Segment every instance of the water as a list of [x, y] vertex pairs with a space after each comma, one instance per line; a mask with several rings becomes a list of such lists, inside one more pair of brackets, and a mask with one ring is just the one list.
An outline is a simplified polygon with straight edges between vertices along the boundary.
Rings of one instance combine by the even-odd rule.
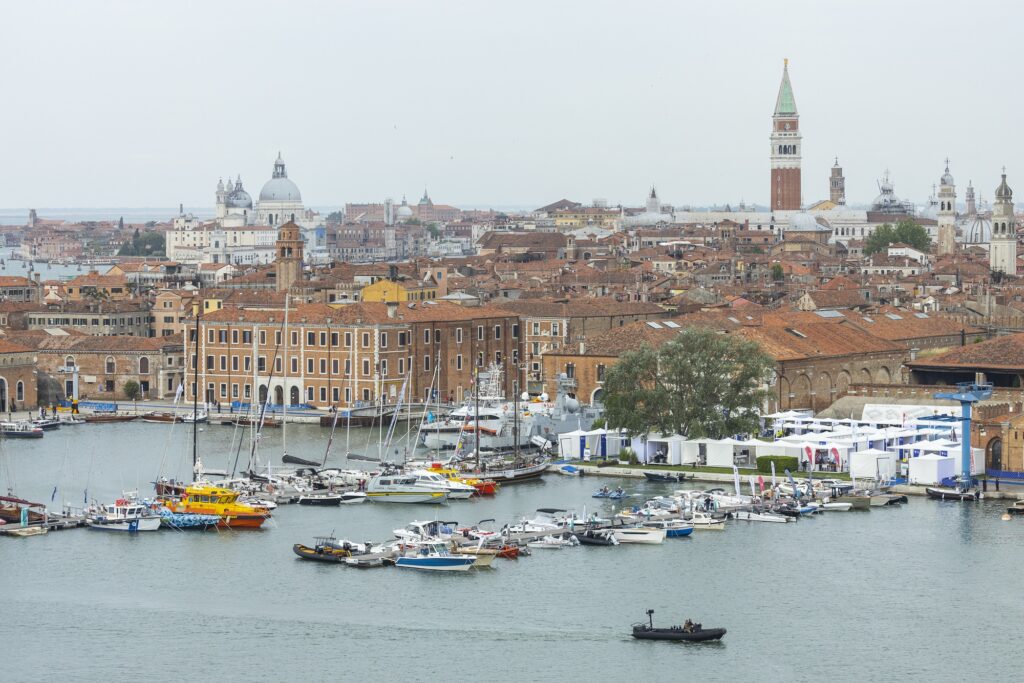
[[[972, 506], [915, 499], [901, 508], [830, 514], [792, 524], [730, 523], [725, 532], [696, 531], [689, 539], [670, 539], [663, 545], [535, 551], [533, 558], [498, 562], [495, 570], [456, 575], [428, 575], [397, 569], [358, 570], [297, 560], [290, 546], [330, 532], [354, 540], [382, 540], [411, 519], [439, 517], [469, 523], [492, 517], [502, 522], [542, 506], [611, 509], [589, 494], [605, 482], [644, 495], [664, 493], [672, 487], [642, 482], [548, 475], [543, 482], [505, 487], [495, 499], [456, 502], [445, 508], [377, 504], [332, 508], [280, 507], [268, 528], [255, 532], [120, 534], [73, 529], [29, 539], [0, 538], [2, 680], [123, 680], [204, 672], [220, 680], [270, 681], [357, 678], [432, 680], [778, 680], [795, 681], [897, 679], [945, 681], [980, 675], [992, 680], [1020, 680], [1014, 649], [1024, 614], [1024, 590], [1016, 576], [1024, 559], [1024, 520], [1000, 521], [1003, 505], [994, 501]], [[176, 474], [188, 472], [190, 435], [183, 426], [131, 424], [67, 427], [36, 442], [7, 442], [3, 485], [13, 473], [21, 496], [48, 501], [53, 488], [78, 505], [84, 488], [101, 501], [151, 479], [163, 456]], [[645, 609], [653, 607], [657, 624], [678, 623], [688, 617], [729, 630], [723, 643], [705, 645], [637, 642], [628, 636], [630, 623], [643, 620]], [[305, 425], [288, 429], [289, 452], [314, 459], [322, 455], [328, 430]], [[224, 465], [234, 429], [208, 425], [200, 436], [203, 459], [211, 468]], [[281, 430], [266, 430], [262, 452], [280, 454]], [[363, 451], [369, 431], [353, 430], [353, 451]], [[343, 433], [334, 452], [344, 453]]]

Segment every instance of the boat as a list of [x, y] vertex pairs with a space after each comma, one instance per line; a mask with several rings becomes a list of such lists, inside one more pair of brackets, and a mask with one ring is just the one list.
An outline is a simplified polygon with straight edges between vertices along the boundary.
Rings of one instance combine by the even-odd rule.
[[611, 491], [607, 486], [591, 494], [593, 498], [607, 498], [613, 500], [620, 500], [629, 496], [621, 487], [620, 487]]
[[413, 554], [399, 556], [394, 562], [396, 567], [430, 571], [468, 571], [476, 561], [476, 556], [450, 553], [446, 543], [442, 541], [419, 544], [414, 550]]
[[373, 502], [418, 503], [442, 504], [446, 502], [448, 498], [447, 490], [423, 486], [415, 476], [397, 473], [377, 475], [371, 478], [366, 487], [366, 497]]
[[384, 558], [378, 555], [364, 557], [362, 556], [354, 556], [345, 558], [344, 563], [348, 566], [360, 569], [382, 567], [384, 564]]
[[695, 529], [706, 530], [725, 530], [725, 521], [714, 517], [706, 512], [699, 511], [695, 511], [689, 521], [693, 525]]
[[574, 534], [581, 545], [602, 546], [614, 546], [619, 545], [619, 541], [615, 537], [614, 533], [609, 529], [587, 529], [585, 532]]
[[341, 500], [341, 504], [346, 505], [360, 504], [366, 502], [368, 497], [366, 493], [357, 491], [345, 491], [340, 494]]
[[451, 552], [456, 555], [472, 556], [476, 558], [472, 566], [476, 568], [491, 567], [499, 552], [496, 548], [485, 548], [481, 546], [471, 546], [461, 547], [453, 545]]
[[692, 479], [694, 475], [688, 475], [681, 473], [675, 474], [667, 472], [660, 472], [644, 471], [643, 473], [646, 479], [651, 482], [666, 483], [679, 483], [684, 481], [688, 478]]
[[83, 415], [82, 417], [86, 423], [97, 423], [124, 422], [133, 421], [138, 419], [139, 415], [131, 415], [112, 413], [92, 413], [94, 414]]
[[486, 466], [478, 472], [473, 471], [466, 473], [473, 476], [485, 477], [501, 484], [508, 484], [536, 480], [547, 470], [548, 462], [542, 459], [531, 463], [502, 464], [495, 466]]
[[181, 421], [185, 423], [204, 423], [208, 421], [208, 413], [204, 410], [198, 410], [193, 412], [185, 414], [181, 416]]
[[408, 472], [409, 475], [415, 477], [419, 486], [430, 489], [446, 492], [449, 500], [462, 500], [470, 498], [477, 493], [476, 488], [468, 484], [449, 479], [431, 470], [419, 469]]
[[949, 487], [926, 487], [925, 490], [928, 497], [935, 500], [953, 500], [963, 502], [972, 502], [980, 500], [981, 494], [979, 490], [970, 488], [964, 489]]
[[87, 523], [90, 528], [108, 531], [118, 531], [132, 533], [148, 531], [157, 531], [161, 526], [161, 516], [137, 500], [122, 498], [116, 500], [113, 504], [95, 505], [85, 510]]
[[676, 538], [689, 536], [693, 531], [694, 528], [692, 524], [681, 519], [653, 519], [642, 522], [641, 526], [647, 528], [664, 529], [666, 533], [666, 538]]
[[533, 549], [560, 549], [568, 547], [574, 547], [580, 545], [580, 541], [573, 534], [567, 538], [551, 535], [544, 537], [527, 543], [526, 546]]
[[746, 510], [738, 510], [730, 513], [733, 518], [746, 521], [783, 523], [791, 521], [791, 517], [777, 513], [758, 509], [750, 509]]
[[637, 623], [632, 625], [632, 636], [638, 639], [695, 642], [718, 641], [727, 633], [725, 628], [704, 629], [700, 623], [695, 624], [688, 620], [683, 626], [673, 626], [666, 628], [657, 628], [653, 626], [653, 610], [646, 610], [649, 618], [649, 623]]
[[820, 504], [820, 508], [824, 511], [850, 511], [852, 508], [852, 504], [848, 502], [837, 502], [827, 501]]
[[1024, 500], [1018, 500], [1011, 505], [1007, 507], [1007, 513], [1013, 515], [1024, 515]]
[[174, 512], [162, 505], [157, 511], [160, 516], [162, 526], [177, 530], [203, 530], [214, 528], [219, 524], [220, 518], [218, 515]]
[[21, 537], [25, 537], [48, 534], [49, 527], [42, 525], [38, 525], [36, 526], [25, 526], [9, 530], [5, 530], [5, 534]]
[[64, 414], [60, 414], [58, 418], [61, 426], [72, 426], [85, 424], [85, 420], [73, 414], [65, 413]]
[[584, 473], [581, 469], [573, 465], [565, 464], [566, 465], [561, 465], [556, 468], [556, 471], [560, 474], [568, 476], [580, 476]]
[[430, 463], [426, 469], [443, 477], [451, 481], [466, 485], [472, 486], [478, 495], [495, 495], [501, 486], [491, 479], [487, 479], [465, 476], [457, 470], [450, 467], [442, 467], [440, 463]]
[[[259, 418], [255, 418], [245, 415], [233, 419], [224, 420], [221, 424], [232, 426], [247, 427], [253, 426], [272, 427], [280, 427], [281, 423], [277, 418], [264, 417], [261, 422]], [[307, 463], [310, 464], [319, 464], [317, 463]], [[306, 463], [297, 463], [300, 464], [308, 464]]]
[[46, 505], [28, 501], [23, 499], [11, 496], [0, 496], [0, 521], [10, 524], [25, 524], [42, 523], [47, 521]]
[[512, 545], [502, 545], [498, 550], [496, 556], [506, 559], [517, 559], [520, 554], [525, 554], [523, 549], [518, 546]]
[[145, 413], [139, 418], [142, 422], [151, 423], [178, 423], [183, 421], [183, 417], [174, 412], [164, 411], [152, 411]]
[[325, 562], [342, 563], [355, 555], [368, 554], [372, 549], [369, 544], [358, 544], [343, 540], [340, 541], [332, 536], [326, 537], [316, 537], [312, 547], [301, 544], [293, 544], [293, 552], [301, 559]]
[[17, 438], [21, 439], [30, 438], [41, 438], [45, 435], [43, 429], [29, 422], [0, 422], [0, 435], [7, 439]]
[[195, 483], [186, 487], [179, 498], [165, 498], [162, 503], [173, 512], [206, 514], [219, 516], [218, 528], [259, 528], [271, 516], [269, 511], [265, 508], [239, 503], [240, 492], [204, 483]]
[[48, 418], [39, 418], [31, 420], [31, 424], [45, 431], [49, 431], [58, 429], [62, 423], [57, 417], [50, 417]]
[[393, 534], [396, 539], [405, 543], [417, 543], [438, 540], [449, 540], [458, 533], [458, 521], [449, 521], [434, 520], [430, 521], [415, 521], [411, 522], [401, 529], [393, 529]]
[[314, 492], [305, 493], [299, 496], [298, 505], [321, 506], [339, 506], [342, 501], [342, 494], [329, 491], [312, 491]]
[[667, 530], [664, 528], [640, 527], [627, 527], [625, 528], [614, 528], [613, 533], [614, 537], [620, 543], [637, 544], [662, 544], [667, 536]]

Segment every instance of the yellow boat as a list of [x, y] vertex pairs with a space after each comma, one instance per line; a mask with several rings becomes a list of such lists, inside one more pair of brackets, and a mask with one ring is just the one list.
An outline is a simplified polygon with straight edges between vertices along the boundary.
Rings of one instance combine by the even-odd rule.
[[465, 475], [454, 469], [442, 467], [436, 463], [429, 468], [429, 471], [439, 474], [449, 480], [467, 485], [472, 486], [477, 490], [477, 495], [495, 495], [500, 487], [500, 485], [494, 481], [465, 476]]
[[265, 508], [238, 502], [239, 492], [207, 484], [197, 484], [188, 485], [179, 499], [175, 498], [163, 500], [164, 505], [173, 512], [182, 513], [216, 515], [221, 518], [217, 526], [223, 528], [259, 528], [270, 516], [270, 512]]

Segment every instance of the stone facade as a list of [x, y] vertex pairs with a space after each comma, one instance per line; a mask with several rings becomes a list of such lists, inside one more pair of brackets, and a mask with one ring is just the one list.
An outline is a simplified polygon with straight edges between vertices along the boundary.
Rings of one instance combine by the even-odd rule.
[[36, 357], [32, 349], [0, 339], [0, 414], [6, 415], [19, 410], [28, 410], [36, 407], [37, 401]]

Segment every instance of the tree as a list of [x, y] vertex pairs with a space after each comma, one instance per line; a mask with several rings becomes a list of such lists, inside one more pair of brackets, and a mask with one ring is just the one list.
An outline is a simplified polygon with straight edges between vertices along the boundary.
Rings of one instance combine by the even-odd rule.
[[783, 266], [779, 263], [773, 263], [771, 267], [771, 276], [773, 281], [783, 281], [785, 276]]
[[689, 327], [656, 350], [647, 345], [621, 355], [618, 362], [606, 372], [603, 399], [608, 425], [626, 430], [632, 435], [646, 434], [651, 431], [697, 438], [707, 437], [721, 438], [729, 435], [756, 432], [758, 425], [758, 410], [767, 396], [766, 384], [771, 376], [775, 361], [757, 343], [734, 335], [724, 335], [708, 329]]
[[118, 252], [119, 256], [162, 256], [165, 252], [165, 237], [160, 231], [148, 231], [140, 233], [136, 228], [131, 240], [124, 243]]
[[923, 252], [927, 252], [930, 245], [930, 239], [925, 228], [907, 219], [897, 223], [895, 227], [888, 223], [883, 224], [874, 230], [872, 234], [865, 240], [864, 254], [868, 255], [879, 252], [885, 252], [891, 244], [903, 243]]
[[134, 380], [127, 380], [123, 386], [123, 393], [128, 400], [135, 402], [141, 397], [141, 388], [138, 382]]

